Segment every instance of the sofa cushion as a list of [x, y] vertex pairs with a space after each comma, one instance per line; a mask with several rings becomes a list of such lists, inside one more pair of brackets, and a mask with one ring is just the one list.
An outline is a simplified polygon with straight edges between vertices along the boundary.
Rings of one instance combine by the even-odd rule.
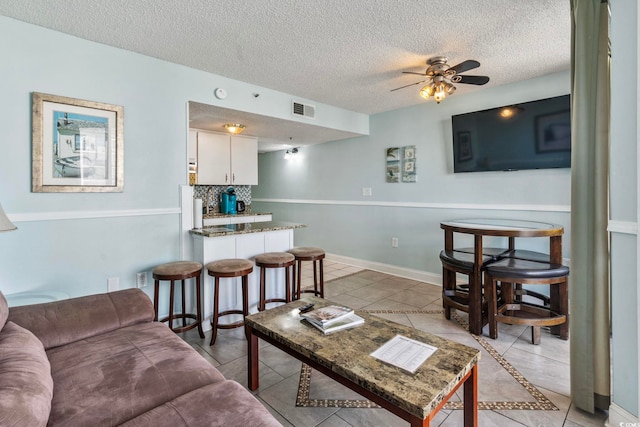
[[8, 304], [6, 299], [2, 293], [1, 291], [0, 293], [0, 330], [2, 330], [3, 326], [6, 324], [9, 312]]
[[192, 426], [247, 427], [245, 426], [260, 427], [282, 426], [255, 397], [235, 381], [226, 380], [224, 381], [209, 385], [190, 392], [137, 417], [122, 425], [126, 427], [169, 427]]
[[48, 350], [54, 382], [54, 394], [49, 424], [69, 426], [104, 425], [117, 425], [202, 386], [224, 380], [222, 375], [190, 346], [177, 336], [164, 323], [150, 322], [133, 325]]
[[7, 322], [0, 332], [0, 426], [45, 426], [49, 418], [52, 400], [53, 384], [50, 367], [43, 345], [31, 332], [11, 322]]
[[151, 322], [154, 317], [154, 308], [148, 296], [138, 288], [132, 288], [109, 293], [93, 295], [46, 303], [11, 308], [9, 315], [9, 320], [31, 331], [42, 341], [46, 350], [114, 330], [140, 322]]

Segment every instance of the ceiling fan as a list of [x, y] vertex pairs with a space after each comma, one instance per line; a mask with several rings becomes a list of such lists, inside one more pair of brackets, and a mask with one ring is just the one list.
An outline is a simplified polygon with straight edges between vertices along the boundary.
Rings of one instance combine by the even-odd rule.
[[410, 72], [404, 70], [403, 74], [413, 74], [426, 77], [427, 79], [391, 90], [394, 91], [426, 82], [430, 82], [420, 90], [420, 94], [423, 98], [428, 99], [432, 96], [438, 105], [446, 96], [455, 93], [456, 87], [451, 83], [457, 83], [479, 85], [485, 85], [489, 80], [489, 76], [465, 75], [460, 74], [479, 67], [480, 63], [474, 60], [466, 60], [454, 66], [449, 66], [447, 63], [448, 59], [443, 56], [436, 56], [427, 60], [428, 67], [424, 73]]

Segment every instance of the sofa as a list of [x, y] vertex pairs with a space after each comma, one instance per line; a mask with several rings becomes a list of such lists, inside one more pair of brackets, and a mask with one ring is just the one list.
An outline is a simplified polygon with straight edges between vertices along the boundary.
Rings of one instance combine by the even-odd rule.
[[150, 300], [140, 289], [128, 289], [114, 292], [34, 305], [9, 308], [4, 297], [0, 292], [0, 426], [7, 426], [170, 426], [277, 426], [281, 425], [255, 397], [237, 382], [226, 380], [220, 372], [162, 323], [154, 322], [154, 309]]

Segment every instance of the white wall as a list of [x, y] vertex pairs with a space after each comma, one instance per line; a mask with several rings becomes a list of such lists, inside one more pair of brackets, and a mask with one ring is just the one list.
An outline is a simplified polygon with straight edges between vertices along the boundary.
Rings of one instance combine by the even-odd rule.
[[[0, 290], [6, 294], [24, 291], [62, 291], [74, 296], [107, 291], [107, 277], [120, 277], [120, 288], [135, 287], [135, 272], [149, 270], [159, 263], [176, 260], [180, 257], [180, 228], [179, 185], [187, 183], [187, 101], [194, 101], [289, 119], [292, 96], [125, 51], [90, 42], [0, 16], [0, 122], [2, 126], [0, 165], [0, 203], [19, 230], [0, 234]], [[124, 106], [124, 192], [108, 194], [31, 193], [31, 95], [33, 91]], [[313, 102], [317, 108], [317, 125], [368, 134], [368, 116]], [[224, 101], [215, 99], [213, 92], [216, 87], [225, 87], [229, 95]], [[257, 99], [251, 95], [257, 88], [263, 96]]]
[[[253, 209], [273, 211], [275, 218], [307, 223], [310, 227], [296, 232], [296, 244], [321, 246], [333, 254], [425, 272], [429, 275], [440, 274], [441, 266], [438, 255], [443, 246], [443, 233], [439, 225], [441, 220], [465, 217], [498, 217], [548, 221], [565, 226], [564, 255], [569, 257], [570, 225], [570, 169], [558, 169], [453, 174], [451, 115], [570, 93], [569, 72], [562, 72], [523, 82], [492, 88], [465, 95], [456, 94], [439, 104], [427, 102], [417, 106], [371, 116], [369, 136], [300, 148], [300, 160], [284, 161], [282, 152], [262, 154], [259, 161], [260, 184], [253, 189]], [[418, 183], [385, 183], [386, 147], [416, 145]], [[518, 245], [548, 252], [548, 239], [520, 239]], [[371, 187], [373, 195], [369, 197], [362, 196], [362, 187]], [[399, 248], [391, 248], [391, 237], [399, 237]]]
[[640, 69], [638, 62], [640, 55], [640, 36], [638, 29], [640, 10], [635, 0], [616, 0], [611, 2], [611, 28], [610, 33], [612, 58], [611, 71], [611, 116], [610, 199], [611, 263], [612, 371], [612, 400], [608, 425], [613, 426], [639, 424], [640, 420], [640, 392], [639, 388], [640, 364], [640, 322], [638, 310], [640, 306], [638, 266], [640, 259], [638, 232], [639, 201], [638, 166], [639, 155], [638, 144], [640, 136], [638, 125], [640, 98], [638, 87]]

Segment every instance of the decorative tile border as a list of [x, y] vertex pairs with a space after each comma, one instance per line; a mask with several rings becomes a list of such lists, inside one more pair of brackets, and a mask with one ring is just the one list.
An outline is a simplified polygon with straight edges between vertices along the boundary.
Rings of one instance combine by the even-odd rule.
[[[483, 410], [536, 410], [555, 411], [560, 410], [491, 346], [483, 337], [471, 334], [476, 341], [535, 399], [535, 401], [478, 401], [478, 409]], [[379, 408], [378, 405], [368, 400], [332, 399], [309, 399], [311, 380], [312, 368], [305, 364], [302, 364], [300, 375], [299, 387], [296, 399], [296, 407], [328, 407], [351, 408]], [[361, 310], [371, 314], [435, 314], [442, 313], [442, 310]], [[463, 409], [463, 402], [446, 402], [444, 409], [451, 410]], [[451, 316], [460, 326], [468, 330], [468, 322], [455, 313]], [[343, 279], [339, 278], [332, 281]]]

